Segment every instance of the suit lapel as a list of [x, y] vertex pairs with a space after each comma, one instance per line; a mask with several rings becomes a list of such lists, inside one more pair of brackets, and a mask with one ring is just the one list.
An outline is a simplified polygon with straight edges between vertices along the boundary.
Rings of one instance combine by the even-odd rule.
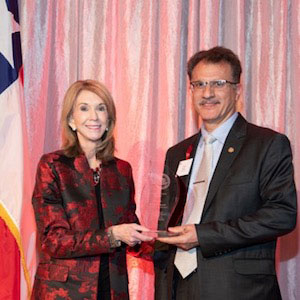
[[86, 156], [82, 153], [75, 157], [74, 162], [74, 166], [79, 177], [83, 180], [82, 183], [83, 184], [88, 186], [89, 185], [93, 186], [93, 172], [91, 168], [89, 166]]
[[229, 171], [230, 168], [237, 155], [238, 155], [243, 144], [245, 139], [247, 127], [247, 123], [245, 119], [239, 114], [238, 118], [233, 125], [227, 137], [223, 148], [213, 176], [210, 184], [206, 200], [204, 207], [202, 217], [211, 204], [214, 197], [221, 184], [224, 180]]

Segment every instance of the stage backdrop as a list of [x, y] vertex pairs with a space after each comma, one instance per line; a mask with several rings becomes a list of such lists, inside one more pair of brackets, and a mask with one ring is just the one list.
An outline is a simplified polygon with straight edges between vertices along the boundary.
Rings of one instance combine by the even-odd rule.
[[[155, 188], [161, 175], [165, 153], [167, 148], [197, 131], [198, 122], [192, 110], [186, 72], [186, 61], [196, 51], [219, 45], [229, 47], [239, 55], [242, 61], [244, 91], [240, 109], [248, 120], [259, 125], [270, 127], [288, 135], [293, 146], [296, 182], [300, 180], [300, 140], [296, 133], [300, 131], [299, 51], [300, 39], [300, 1], [296, 0], [111, 0], [65, 0], [33, 1], [19, 0], [24, 70], [24, 86], [30, 159], [28, 185], [32, 185], [37, 163], [41, 154], [60, 148], [60, 133], [59, 122], [62, 99], [67, 87], [76, 80], [90, 78], [102, 81], [111, 91], [117, 107], [117, 126], [116, 130], [117, 156], [130, 162], [133, 167], [136, 190], [137, 213], [145, 226], [155, 227], [158, 216], [159, 197]], [[300, 274], [299, 229], [280, 240], [277, 256], [280, 285], [284, 299], [295, 300], [300, 298]], [[152, 264], [129, 259], [131, 299], [153, 299], [153, 271]], [[34, 273], [33, 247], [35, 234], [24, 226], [23, 241], [31, 274]]]

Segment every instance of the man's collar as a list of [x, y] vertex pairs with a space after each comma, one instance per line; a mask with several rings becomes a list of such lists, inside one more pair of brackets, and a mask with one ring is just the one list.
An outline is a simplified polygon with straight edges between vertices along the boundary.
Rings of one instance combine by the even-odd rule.
[[227, 136], [229, 132], [232, 127], [238, 116], [238, 112], [236, 112], [222, 124], [214, 130], [211, 132], [209, 134], [202, 123], [201, 129], [201, 133], [203, 137], [207, 136], [208, 134], [213, 136], [214, 137], [220, 142], [223, 144], [224, 144]]

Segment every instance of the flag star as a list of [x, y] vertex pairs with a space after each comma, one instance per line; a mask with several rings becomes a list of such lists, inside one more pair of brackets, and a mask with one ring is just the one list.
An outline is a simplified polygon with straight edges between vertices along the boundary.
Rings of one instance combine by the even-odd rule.
[[11, 65], [14, 69], [13, 52], [11, 37], [13, 32], [19, 31], [19, 24], [15, 21], [12, 13], [7, 9], [6, 2], [1, 0], [0, 1], [0, 10], [1, 14], [0, 21], [0, 51], [1, 53], [7, 60]]

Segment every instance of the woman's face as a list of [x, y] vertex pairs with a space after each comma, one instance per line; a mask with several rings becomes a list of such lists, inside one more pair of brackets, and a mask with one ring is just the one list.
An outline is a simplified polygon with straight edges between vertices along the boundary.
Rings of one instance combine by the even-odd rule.
[[69, 123], [70, 127], [74, 130], [76, 130], [78, 138], [80, 145], [83, 149], [88, 148], [95, 147], [99, 142], [105, 131], [108, 126], [108, 113], [106, 105], [102, 99], [96, 94], [88, 90], [84, 90], [79, 93], [73, 107], [73, 112], [70, 118]]

